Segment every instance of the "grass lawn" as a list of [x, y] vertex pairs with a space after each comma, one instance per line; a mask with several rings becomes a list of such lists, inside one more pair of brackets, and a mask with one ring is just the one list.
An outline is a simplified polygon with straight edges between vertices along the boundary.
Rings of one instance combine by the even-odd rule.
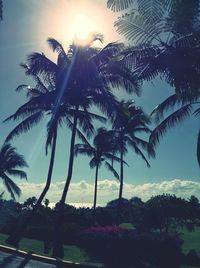
[[[85, 252], [84, 250], [78, 247], [70, 245], [65, 245], [64, 248], [65, 255], [64, 258], [65, 260], [78, 263], [95, 263], [95, 260], [91, 260]], [[20, 242], [20, 249], [29, 252], [27, 251], [31, 251], [40, 255], [42, 255], [51, 256], [51, 252], [49, 255], [44, 254], [43, 251], [43, 241], [34, 240], [25, 238], [23, 238]], [[7, 246], [9, 246], [4, 242], [8, 235], [0, 234], [0, 244]]]
[[181, 230], [182, 235], [180, 236], [184, 239], [183, 249], [186, 254], [189, 250], [194, 249], [196, 250], [199, 255], [200, 253], [200, 227], [196, 227], [194, 231], [192, 232], [190, 232], [185, 229]]

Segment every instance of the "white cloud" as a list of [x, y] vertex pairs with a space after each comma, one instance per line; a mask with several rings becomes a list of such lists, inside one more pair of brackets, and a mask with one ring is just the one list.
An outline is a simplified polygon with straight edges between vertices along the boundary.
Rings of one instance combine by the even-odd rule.
[[[124, 183], [124, 187], [123, 196], [126, 198], [130, 198], [134, 196], [137, 196], [141, 198], [145, 201], [152, 196], [165, 193], [172, 194], [185, 198], [188, 198], [192, 195], [196, 195], [200, 200], [200, 182], [191, 181], [187, 180], [175, 179], [170, 180], [165, 180], [160, 182], [154, 183], [148, 183], [137, 185]], [[84, 180], [77, 182], [72, 182], [70, 186], [69, 193], [67, 200], [68, 203], [78, 203], [82, 204], [87, 203], [92, 203], [93, 197], [94, 187], [92, 183], [89, 183]], [[113, 199], [117, 198], [119, 189], [119, 182], [114, 180], [109, 180], [108, 179], [99, 181], [98, 186], [98, 204], [105, 204], [109, 201]], [[34, 195], [34, 196], [38, 197], [44, 187], [44, 183], [32, 183], [24, 182], [19, 184], [22, 191], [22, 195], [19, 201], [22, 202], [29, 197]], [[52, 183], [50, 190], [47, 196], [52, 203], [59, 201], [64, 187], [64, 181]], [[4, 189], [2, 185], [0, 187], [0, 193]]]

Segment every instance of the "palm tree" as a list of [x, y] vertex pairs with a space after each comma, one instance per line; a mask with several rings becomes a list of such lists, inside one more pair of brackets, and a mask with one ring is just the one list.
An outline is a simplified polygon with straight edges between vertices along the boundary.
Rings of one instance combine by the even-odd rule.
[[124, 179], [124, 157], [127, 151], [127, 145], [131, 147], [137, 155], [139, 155], [146, 163], [148, 167], [151, 167], [147, 159], [142, 151], [142, 149], [147, 152], [150, 157], [155, 157], [155, 152], [153, 146], [148, 142], [142, 139], [137, 136], [138, 133], [151, 133], [151, 131], [147, 125], [150, 123], [149, 117], [145, 114], [141, 108], [134, 105], [133, 101], [120, 101], [116, 118], [113, 124], [113, 129], [109, 133], [113, 135], [114, 143], [118, 144], [118, 148], [120, 155], [120, 178], [119, 201], [119, 205], [122, 199]]
[[111, 171], [114, 175], [119, 181], [119, 176], [116, 170], [114, 169], [112, 164], [110, 164], [108, 160], [114, 161], [112, 160], [114, 160], [119, 162], [120, 160], [113, 152], [113, 146], [111, 146], [110, 137], [108, 136], [108, 132], [103, 128], [98, 128], [97, 133], [94, 137], [93, 142], [93, 146], [88, 143], [80, 144], [76, 144], [75, 147], [75, 155], [81, 154], [86, 155], [92, 158], [89, 163], [90, 167], [91, 168], [95, 168], [95, 179], [93, 208], [95, 212], [95, 208], [96, 210], [97, 195], [98, 177], [99, 169], [100, 167], [103, 162], [110, 172]]
[[[122, 86], [129, 92], [134, 92], [138, 93], [139, 87], [135, 77], [133, 76], [131, 71], [123, 65], [119, 65], [118, 58], [115, 57], [122, 48], [122, 44], [108, 44], [102, 51], [91, 46], [92, 41], [100, 38], [95, 36], [88, 45], [80, 46], [74, 43], [71, 47], [68, 53], [66, 53], [61, 45], [55, 39], [49, 39], [49, 42], [54, 51], [58, 52], [58, 60], [59, 66], [57, 69], [53, 63], [42, 54], [36, 53], [29, 57], [29, 68], [33, 73], [46, 75], [46, 77], [55, 76], [57, 88], [60, 89], [57, 99], [58, 106], [63, 103], [74, 108], [73, 117], [71, 124], [72, 132], [70, 147], [70, 153], [68, 169], [68, 174], [61, 199], [57, 217], [56, 226], [61, 225], [62, 213], [68, 191], [72, 176], [74, 157], [74, 148], [78, 122], [83, 125], [84, 114], [88, 115], [90, 120], [91, 117], [88, 111], [92, 105], [95, 105], [108, 115], [113, 117], [113, 109], [114, 111], [116, 101], [110, 89], [111, 86], [119, 87]], [[61, 235], [59, 235], [57, 230], [53, 255], [56, 256], [62, 256], [62, 246], [60, 243]], [[85, 121], [84, 132], [91, 133], [93, 132], [93, 127], [89, 120]], [[82, 119], [79, 120], [78, 115], [82, 115]], [[55, 115], [57, 112], [55, 108]]]
[[[68, 125], [71, 128], [73, 124], [70, 120], [74, 113], [74, 109], [69, 105], [58, 105], [58, 88], [55, 81], [56, 77], [55, 74], [47, 77], [34, 73], [27, 64], [20, 65], [23, 67], [27, 75], [31, 76], [36, 82], [35, 88], [24, 84], [17, 87], [16, 91], [27, 90], [27, 95], [28, 101], [19, 108], [15, 113], [4, 121], [23, 119], [9, 134], [6, 139], [6, 141], [9, 141], [15, 137], [29, 130], [34, 126], [46, 116], [52, 115], [47, 125], [47, 130], [46, 153], [49, 146], [51, 146], [51, 153], [49, 166], [47, 178], [45, 186], [36, 203], [33, 208], [33, 212], [37, 211], [37, 209], [41, 207], [41, 204], [48, 191], [50, 187], [54, 163], [55, 157], [57, 137], [58, 126], [64, 123]], [[83, 128], [89, 126], [91, 130], [92, 127], [88, 120], [95, 118], [100, 119], [103, 123], [104, 118], [88, 112], [84, 118], [84, 112], [80, 111], [77, 115], [80, 122]], [[8, 238], [6, 242], [14, 246], [17, 246], [21, 237], [22, 232], [25, 227], [26, 223], [23, 219], [23, 229], [21, 223], [19, 223], [19, 227]], [[83, 139], [85, 139], [78, 129], [77, 131], [79, 136]], [[55, 69], [57, 68], [57, 65], [51, 62]]]
[[[29, 67], [25, 64], [20, 65], [24, 68], [27, 75], [31, 76], [36, 82], [35, 86], [33, 87], [23, 84], [17, 87], [16, 92], [23, 90], [27, 91], [27, 95], [28, 101], [19, 108], [15, 113], [5, 120], [6, 121], [12, 120], [17, 121], [15, 120], [23, 119], [8, 135], [6, 139], [7, 142], [11, 140], [15, 137], [29, 130], [34, 126], [38, 124], [42, 119], [50, 113], [51, 113], [54, 106], [55, 90], [54, 82], [53, 78], [43, 81], [43, 79], [38, 76], [31, 73]], [[47, 146], [52, 145], [50, 161], [47, 179], [45, 187], [43, 191], [37, 201], [33, 209], [36, 210], [40, 207], [42, 201], [48, 190], [50, 186], [52, 174], [56, 148], [57, 135], [57, 131], [58, 125], [54, 123], [53, 130], [51, 132], [51, 136], [47, 141]], [[47, 125], [47, 129], [52, 128], [51, 121]]]
[[17, 153], [16, 149], [6, 142], [1, 148], [0, 151], [0, 178], [2, 179], [5, 186], [7, 190], [11, 196], [15, 201], [16, 197], [16, 196], [20, 197], [21, 191], [19, 187], [18, 187], [10, 177], [10, 175], [16, 177], [18, 177], [22, 179], [27, 179], [27, 176], [25, 172], [20, 169], [28, 166], [23, 156]]
[[[200, 96], [199, 86], [200, 80], [200, 48], [199, 44], [200, 36], [199, 5], [199, 0], [190, 1], [184, 0], [180, 1], [170, 0], [163, 1], [133, 0], [125, 0], [121, 1], [113, 0], [108, 0], [108, 6], [114, 10], [118, 11], [131, 6], [137, 8], [133, 13], [127, 13], [118, 20], [115, 25], [120, 33], [128, 39], [134, 42], [136, 45], [127, 49], [124, 53], [124, 59], [127, 65], [136, 73], [141, 81], [154, 79], [158, 75], [165, 79], [167, 83], [175, 89], [175, 95], [170, 96], [154, 110], [153, 114], [161, 115], [170, 108], [176, 110], [161, 122], [161, 120], [151, 136], [151, 140], [155, 145], [161, 136], [170, 128], [183, 120], [192, 114], [192, 107], [198, 109], [193, 113], [199, 115], [198, 101]], [[198, 134], [197, 149], [197, 158], [199, 163], [199, 135]], [[178, 103], [179, 109], [175, 108]]]

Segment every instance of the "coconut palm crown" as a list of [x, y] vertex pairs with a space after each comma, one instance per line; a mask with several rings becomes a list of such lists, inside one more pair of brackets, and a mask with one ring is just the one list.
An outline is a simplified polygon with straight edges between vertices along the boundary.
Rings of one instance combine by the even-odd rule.
[[147, 141], [146, 141], [138, 136], [141, 133], [151, 134], [151, 131], [148, 125], [150, 121], [149, 117], [143, 112], [142, 108], [135, 105], [133, 101], [121, 101], [118, 106], [117, 116], [113, 124], [113, 130], [110, 131], [110, 133], [113, 137], [113, 143], [118, 145], [118, 149], [120, 156], [120, 181], [119, 200], [122, 200], [122, 195], [124, 179], [124, 157], [128, 150], [127, 145], [138, 155], [145, 161], [148, 167], [151, 167], [143, 151], [147, 153], [149, 157], [155, 157], [155, 153], [153, 145]]
[[75, 155], [81, 154], [84, 155], [89, 156], [91, 159], [89, 163], [91, 169], [92, 168], [96, 168], [95, 175], [94, 196], [93, 209], [96, 210], [97, 195], [98, 173], [102, 163], [104, 163], [106, 168], [119, 180], [119, 176], [116, 170], [113, 166], [113, 161], [120, 162], [120, 158], [115, 155], [114, 148], [112, 145], [109, 133], [105, 128], [99, 128], [98, 130], [97, 128], [97, 133], [94, 137], [93, 142], [93, 146], [89, 144], [91, 143], [77, 144], [75, 146]]
[[9, 176], [16, 177], [23, 179], [27, 179], [27, 175], [26, 175], [25, 171], [24, 171], [20, 169], [28, 166], [23, 156], [17, 153], [16, 149], [9, 144], [6, 143], [1, 147], [0, 152], [0, 178], [2, 179], [6, 189], [14, 200], [16, 199], [16, 196], [19, 197], [21, 193], [20, 189], [16, 184]]

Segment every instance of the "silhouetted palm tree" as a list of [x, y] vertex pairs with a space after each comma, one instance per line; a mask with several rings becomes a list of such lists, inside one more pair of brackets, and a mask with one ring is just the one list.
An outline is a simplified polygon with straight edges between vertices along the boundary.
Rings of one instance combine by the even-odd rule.
[[81, 154], [86, 155], [92, 158], [89, 163], [90, 167], [92, 168], [96, 168], [95, 173], [94, 195], [93, 208], [95, 211], [96, 207], [97, 197], [98, 175], [99, 169], [100, 167], [103, 162], [110, 172], [111, 171], [115, 177], [119, 180], [119, 176], [116, 170], [114, 169], [112, 164], [110, 164], [108, 160], [120, 162], [120, 158], [117, 157], [113, 152], [113, 146], [111, 146], [110, 138], [107, 134], [109, 133], [103, 128], [98, 128], [97, 133], [94, 137], [93, 142], [93, 146], [88, 143], [80, 144], [76, 144], [75, 147], [75, 155]]
[[20, 196], [21, 192], [20, 188], [16, 185], [10, 177], [11, 176], [18, 177], [22, 179], [27, 179], [27, 176], [25, 172], [20, 169], [28, 166], [23, 156], [17, 153], [16, 149], [9, 144], [6, 143], [1, 147], [0, 152], [0, 178], [2, 179], [5, 186], [7, 190], [10, 194], [13, 200], [14, 199], [15, 201], [16, 196]]
[[[12, 120], [17, 121], [15, 120], [23, 119], [8, 135], [6, 139], [7, 142], [15, 137], [20, 135], [24, 132], [26, 132], [39, 123], [44, 117], [44, 116], [48, 116], [48, 113], [51, 113], [54, 106], [55, 98], [55, 84], [53, 78], [43, 79], [38, 76], [31, 73], [29, 67], [24, 64], [20, 65], [25, 69], [26, 74], [36, 81], [34, 88], [28, 85], [23, 84], [17, 87], [16, 91], [20, 91], [22, 90], [27, 92], [28, 101], [19, 108], [15, 113], [5, 120], [6, 121]], [[57, 130], [59, 122], [58, 121], [56, 125], [54, 122], [54, 127], [51, 134], [51, 138], [47, 139], [47, 145], [51, 145], [52, 149], [51, 150], [51, 154], [47, 179], [45, 187], [37, 201], [33, 209], [36, 210], [40, 207], [41, 203], [45, 196], [50, 186], [52, 174], [55, 155], [56, 148], [57, 134]], [[47, 125], [47, 129], [49, 129], [51, 121]]]
[[[131, 71], [123, 65], [119, 65], [118, 58], [113, 58], [121, 49], [123, 45], [113, 43], [100, 50], [91, 46], [92, 42], [96, 40], [96, 35], [88, 45], [80, 46], [74, 43], [66, 54], [60, 43], [53, 39], [48, 39], [54, 51], [58, 52], [58, 59], [59, 69], [53, 63], [42, 54], [36, 53], [29, 57], [29, 68], [33, 73], [46, 75], [46, 77], [52, 76], [56, 76], [56, 87], [60, 89], [57, 99], [59, 107], [63, 103], [74, 108], [73, 118], [71, 123], [72, 129], [72, 133], [70, 147], [70, 153], [68, 169], [68, 173], [62, 196], [60, 202], [56, 224], [56, 230], [58, 225], [61, 226], [62, 212], [72, 176], [74, 157], [74, 148], [78, 122], [84, 126], [84, 131], [88, 134], [93, 133], [93, 127], [89, 120], [83, 121], [84, 115], [88, 115], [90, 119], [92, 119], [88, 111], [92, 105], [96, 105], [98, 107], [109, 116], [113, 118], [113, 113], [115, 106], [115, 99], [111, 91], [110, 86], [118, 87], [122, 86], [129, 92], [135, 91], [138, 94], [139, 88], [136, 78], [133, 76]], [[57, 230], [53, 255], [61, 257], [63, 256], [63, 250], [59, 240], [61, 237]], [[55, 109], [54, 118], [57, 112], [57, 109]], [[77, 118], [82, 114], [82, 119]], [[87, 123], [83, 125], [83, 122]]]
[[[25, 70], [27, 75], [31, 76], [36, 82], [35, 88], [28, 85], [21, 85], [16, 89], [17, 91], [26, 90], [27, 94], [28, 101], [19, 108], [15, 113], [4, 121], [12, 120], [16, 120], [23, 119], [9, 134], [6, 139], [6, 141], [9, 141], [15, 137], [29, 130], [34, 126], [46, 116], [52, 115], [47, 125], [47, 131], [46, 152], [49, 145], [51, 146], [51, 154], [47, 178], [45, 186], [36, 203], [33, 208], [33, 212], [34, 211], [41, 207], [41, 204], [46, 194], [50, 187], [54, 163], [56, 147], [58, 126], [63, 124], [67, 124], [71, 128], [73, 124], [70, 120], [74, 114], [74, 108], [69, 105], [58, 105], [58, 88], [56, 84], [56, 78], [55, 74], [51, 76], [45, 77], [40, 74], [36, 75], [31, 69], [28, 65], [22, 64], [22, 66]], [[84, 118], [84, 112], [80, 111], [77, 115], [82, 127], [92, 127], [88, 120], [96, 118], [102, 121], [104, 120], [104, 118], [88, 112]], [[6, 242], [12, 245], [17, 246], [21, 237], [22, 232], [25, 227], [26, 223], [23, 219], [23, 229], [21, 223], [14, 233], [7, 238]], [[84, 140], [84, 138], [80, 131], [77, 130], [80, 137]], [[57, 68], [56, 64], [54, 68]], [[54, 64], [52, 61], [52, 65]]]
[[[188, 1], [186, 0], [179, 1], [171, 0], [157, 1], [139, 0], [135, 1], [127, 0], [121, 1], [113, 0], [109, 0], [107, 5], [111, 8], [118, 11], [128, 7], [138, 8], [133, 13], [129, 12], [120, 18], [115, 24], [119, 33], [123, 34], [126, 38], [133, 41], [136, 45], [127, 49], [124, 53], [124, 59], [129, 67], [137, 74], [139, 79], [144, 80], [151, 80], [159, 75], [166, 80], [167, 83], [175, 89], [175, 95], [171, 96], [164, 101], [153, 113], [163, 114], [164, 110], [168, 110], [169, 108], [176, 109], [175, 105], [179, 104], [179, 109], [164, 119], [155, 129], [151, 137], [151, 141], [156, 143], [160, 137], [168, 129], [180, 122], [185, 118], [192, 114], [192, 107], [194, 103], [198, 103], [200, 95], [199, 87], [200, 81], [200, 45], [199, 47], [200, 35], [199, 4], [199, 0]], [[197, 157], [199, 163], [199, 137], [197, 143]]]
[[148, 167], [151, 167], [147, 159], [142, 151], [143, 150], [148, 153], [148, 156], [155, 157], [155, 152], [153, 146], [148, 142], [138, 137], [138, 133], [151, 133], [151, 131], [147, 125], [150, 123], [149, 117], [146, 115], [140, 107], [136, 107], [132, 101], [123, 102], [119, 103], [117, 115], [113, 125], [113, 130], [109, 131], [113, 136], [114, 142], [119, 146], [120, 158], [120, 181], [119, 200], [119, 204], [122, 197], [123, 188], [124, 180], [124, 157], [127, 151], [127, 145], [138, 155], [145, 161]]

